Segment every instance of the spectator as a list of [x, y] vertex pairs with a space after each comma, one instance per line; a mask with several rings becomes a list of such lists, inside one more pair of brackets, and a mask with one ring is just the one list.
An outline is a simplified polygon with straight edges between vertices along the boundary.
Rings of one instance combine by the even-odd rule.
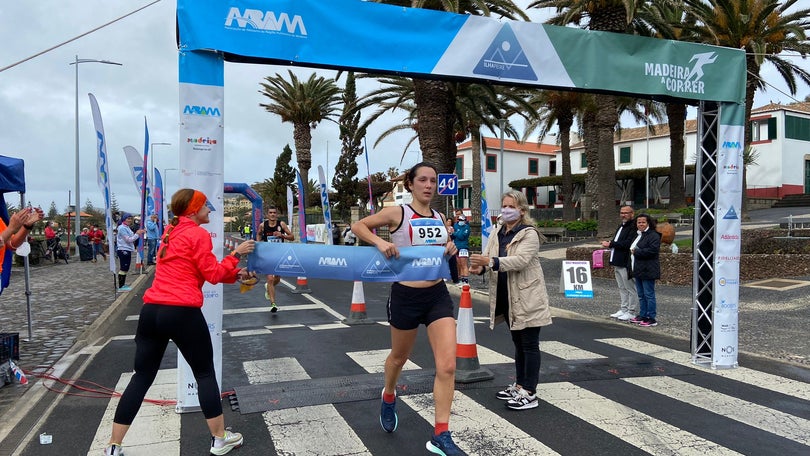
[[14, 251], [24, 242], [26, 242], [29, 233], [32, 229], [34, 224], [43, 219], [44, 215], [43, 211], [39, 208], [35, 208], [28, 206], [16, 212], [9, 217], [8, 224], [0, 217], [0, 272], [2, 272], [5, 255], [7, 249]]
[[656, 230], [656, 221], [646, 214], [641, 214], [636, 217], [637, 236], [630, 247], [631, 259], [631, 269], [635, 281], [639, 302], [639, 315], [629, 321], [645, 327], [653, 327], [658, 325], [656, 318], [657, 314], [656, 309], [655, 281], [660, 278], [660, 267], [659, 256], [661, 240], [661, 236]]
[[165, 233], [158, 256], [156, 270], [152, 286], [145, 292], [136, 334], [135, 372], [119, 401], [115, 412], [110, 440], [104, 456], [122, 456], [121, 444], [159, 370], [168, 342], [172, 340], [189, 365], [196, 380], [199, 403], [211, 435], [210, 454], [223, 455], [243, 444], [242, 434], [226, 430], [214, 364], [212, 344], [208, 326], [201, 310], [203, 303], [202, 285], [206, 281], [213, 284], [234, 282], [238, 279], [247, 279], [250, 275], [238, 266], [242, 255], [252, 252], [255, 246], [253, 241], [242, 242], [232, 253], [219, 262], [213, 253], [210, 233], [198, 225], [209, 223], [209, 211], [204, 193], [191, 189], [182, 189], [173, 195], [171, 206], [175, 216]]
[[159, 226], [157, 220], [157, 214], [152, 213], [150, 218], [146, 223], [147, 249], [147, 265], [155, 265], [155, 257], [159, 236], [160, 238]]
[[344, 230], [342, 234], [344, 245], [351, 246], [356, 245], [357, 239], [353, 232], [351, 231], [351, 227], [349, 224]]
[[116, 253], [119, 259], [118, 288], [119, 291], [131, 291], [130, 287], [126, 285], [126, 277], [131, 263], [132, 255], [135, 250], [135, 242], [144, 231], [143, 229], [138, 229], [134, 232], [131, 230], [129, 225], [132, 221], [132, 215], [128, 213], [124, 213], [121, 218], [121, 223], [117, 230], [116, 243]]
[[90, 231], [90, 238], [92, 242], [93, 246], [93, 260], [94, 264], [97, 260], [97, 256], [101, 255], [106, 262], [107, 258], [104, 249], [104, 244], [105, 236], [103, 230], [99, 229], [98, 225], [94, 224]]
[[478, 274], [489, 272], [490, 328], [505, 321], [509, 327], [515, 350], [515, 382], [496, 394], [497, 399], [505, 400], [508, 408], [515, 410], [525, 410], [537, 407], [536, 387], [538, 383], [541, 360], [539, 341], [541, 327], [552, 323], [547, 292], [542, 269], [538, 257], [538, 249], [544, 238], [537, 230], [528, 214], [529, 207], [525, 195], [519, 191], [513, 190], [503, 194], [501, 214], [503, 223], [497, 225], [482, 254], [471, 255], [472, 272]]
[[636, 224], [633, 218], [634, 212], [631, 206], [625, 206], [620, 209], [620, 217], [621, 221], [612, 240], [608, 241], [602, 241], [601, 245], [606, 248], [610, 248], [609, 263], [613, 266], [615, 278], [620, 292], [620, 309], [609, 317], [625, 321], [632, 319], [635, 315], [637, 299], [637, 294], [635, 282], [628, 270], [630, 259], [629, 248], [636, 236]]

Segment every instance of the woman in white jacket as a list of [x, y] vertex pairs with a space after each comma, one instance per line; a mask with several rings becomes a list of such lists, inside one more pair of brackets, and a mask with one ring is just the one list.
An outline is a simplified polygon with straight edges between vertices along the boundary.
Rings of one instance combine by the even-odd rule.
[[481, 255], [471, 255], [470, 260], [472, 265], [471, 272], [477, 274], [489, 273], [490, 325], [491, 330], [496, 324], [506, 321], [515, 347], [516, 382], [496, 394], [499, 399], [505, 400], [508, 408], [515, 410], [524, 410], [537, 407], [536, 387], [539, 380], [540, 362], [539, 337], [541, 327], [552, 324], [548, 296], [538, 254], [539, 246], [545, 239], [534, 226], [533, 220], [528, 216], [528, 204], [524, 194], [518, 191], [509, 191], [502, 196], [501, 222], [495, 227]]

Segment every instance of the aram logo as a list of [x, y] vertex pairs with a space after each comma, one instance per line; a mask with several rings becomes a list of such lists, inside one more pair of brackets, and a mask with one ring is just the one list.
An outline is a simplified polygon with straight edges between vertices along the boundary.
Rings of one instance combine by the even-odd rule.
[[221, 111], [216, 107], [211, 107], [191, 105], [187, 105], [184, 107], [183, 114], [186, 115], [198, 116], [213, 117], [221, 117]]
[[349, 266], [348, 265], [346, 259], [341, 257], [320, 257], [318, 261], [318, 266], [339, 267], [345, 268]]
[[411, 264], [411, 267], [416, 268], [431, 267], [441, 266], [443, 263], [442, 257], [435, 257], [431, 258], [422, 258], [414, 259]]
[[271, 11], [264, 12], [254, 9], [245, 9], [243, 15], [237, 7], [231, 7], [225, 21], [225, 27], [231, 30], [281, 34], [299, 37], [307, 37], [307, 32], [303, 20], [300, 15], [294, 15], [291, 20], [287, 13], [280, 13], [277, 18], [275, 13]]
[[739, 218], [733, 206], [732, 205], [723, 217], [723, 219], [731, 220], [738, 219], [740, 219]]
[[538, 78], [517, 39], [509, 24], [505, 23], [484, 54], [472, 72], [476, 74], [511, 79], [536, 81]]
[[732, 141], [724, 141], [722, 144], [721, 148], [736, 149], [741, 149], [742, 147], [740, 142]]
[[705, 84], [701, 80], [704, 75], [703, 67], [716, 61], [717, 57], [716, 52], [708, 52], [693, 55], [689, 62], [693, 66], [681, 66], [672, 64], [649, 62], [645, 62], [645, 76], [660, 77], [661, 84], [665, 86], [667, 91], [678, 93], [692, 93], [701, 94], [705, 93]]

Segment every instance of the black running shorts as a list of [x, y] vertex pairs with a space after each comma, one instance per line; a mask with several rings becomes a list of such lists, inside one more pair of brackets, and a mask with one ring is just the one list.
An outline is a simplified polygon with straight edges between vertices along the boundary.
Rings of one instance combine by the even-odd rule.
[[403, 285], [397, 282], [393, 282], [387, 308], [388, 312], [388, 320], [391, 326], [401, 330], [407, 330], [416, 329], [421, 323], [426, 326], [439, 319], [447, 317], [454, 317], [454, 306], [445, 283], [441, 281], [434, 285], [426, 288], [416, 288]]

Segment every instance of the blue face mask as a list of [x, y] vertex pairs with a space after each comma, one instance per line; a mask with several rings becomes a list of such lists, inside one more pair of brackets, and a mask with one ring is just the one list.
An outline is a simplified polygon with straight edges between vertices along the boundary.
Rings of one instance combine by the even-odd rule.
[[462, 226], [466, 224], [466, 221], [458, 221], [458, 223], [461, 227]]

